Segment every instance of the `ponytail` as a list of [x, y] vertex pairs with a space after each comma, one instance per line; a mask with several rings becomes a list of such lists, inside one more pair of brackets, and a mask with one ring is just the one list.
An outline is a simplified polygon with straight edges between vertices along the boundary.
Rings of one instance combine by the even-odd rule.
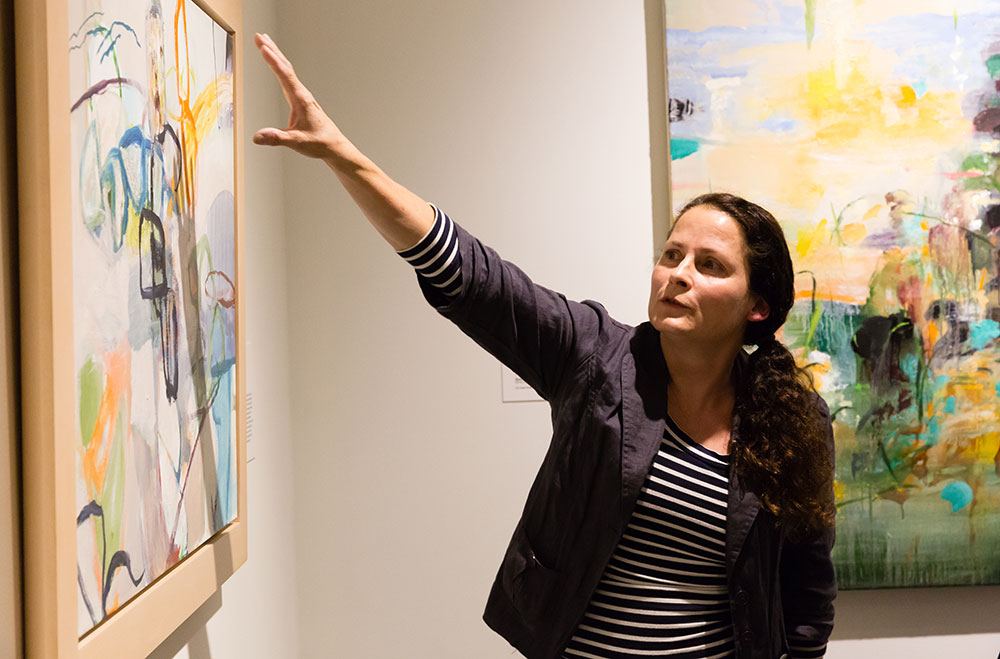
[[833, 524], [834, 512], [829, 497], [832, 469], [825, 424], [808, 372], [799, 369], [792, 354], [771, 335], [760, 340], [757, 349], [750, 355], [748, 373], [743, 389], [738, 393], [736, 407], [739, 419], [739, 438], [731, 448], [733, 464], [743, 481], [760, 496], [763, 507], [774, 515], [788, 536], [794, 538]]

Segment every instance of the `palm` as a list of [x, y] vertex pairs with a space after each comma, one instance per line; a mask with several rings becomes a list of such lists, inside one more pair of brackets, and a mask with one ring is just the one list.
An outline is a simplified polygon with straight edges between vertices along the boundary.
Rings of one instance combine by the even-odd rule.
[[277, 77], [290, 109], [287, 129], [265, 128], [258, 131], [254, 136], [254, 142], [260, 144], [286, 146], [305, 155], [319, 158], [326, 157], [337, 143], [345, 138], [315, 100], [311, 93], [296, 76], [292, 65], [269, 37], [255, 34], [255, 41], [265, 60]]

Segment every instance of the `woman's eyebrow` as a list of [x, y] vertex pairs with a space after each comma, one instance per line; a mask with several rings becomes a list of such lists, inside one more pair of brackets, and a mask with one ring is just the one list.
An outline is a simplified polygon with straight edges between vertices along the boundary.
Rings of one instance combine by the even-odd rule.
[[[727, 260], [726, 253], [710, 246], [694, 247], [694, 250], [701, 254], [706, 254], [720, 259], [721, 260]], [[684, 243], [671, 238], [666, 241], [664, 246], [664, 250], [671, 247], [686, 249], [689, 247]]]

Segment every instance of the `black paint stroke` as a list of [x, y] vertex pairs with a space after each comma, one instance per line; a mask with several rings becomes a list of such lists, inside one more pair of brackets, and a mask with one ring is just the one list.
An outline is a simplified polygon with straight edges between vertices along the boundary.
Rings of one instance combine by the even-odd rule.
[[[101, 517], [101, 529], [102, 539], [104, 536], [104, 524], [103, 511], [102, 507], [93, 500], [92, 500], [82, 508], [78, 514], [77, 521], [77, 527], [80, 527], [85, 521], [91, 517]], [[81, 570], [78, 562], [78, 580], [79, 588], [89, 615], [93, 624], [97, 625], [98, 619], [95, 615], [92, 604], [88, 596], [84, 585]], [[102, 566], [104, 565], [103, 556], [102, 557]]]
[[105, 92], [112, 85], [124, 85], [133, 87], [140, 91], [139, 85], [135, 81], [122, 77], [106, 79], [94, 84], [83, 93], [80, 98], [71, 105], [71, 112], [75, 111], [79, 106], [93, 96]]
[[160, 319], [162, 360], [167, 399], [174, 402], [177, 398], [178, 386], [178, 354], [179, 350], [178, 319], [176, 296], [173, 290], [168, 289], [162, 304], [158, 309]]
[[131, 566], [131, 561], [127, 552], [123, 550], [118, 550], [112, 557], [105, 578], [102, 595], [102, 610], [105, 617], [108, 615], [107, 608], [107, 601], [113, 579], [118, 569], [124, 567], [127, 571], [130, 580], [134, 586], [138, 587], [142, 580], [144, 572], [140, 573], [138, 577], [134, 576]]
[[165, 238], [162, 222], [155, 212], [148, 208], [143, 208], [140, 215], [139, 238], [139, 250], [140, 254], [139, 265], [140, 294], [143, 299], [152, 300], [165, 298], [167, 291], [165, 257]]

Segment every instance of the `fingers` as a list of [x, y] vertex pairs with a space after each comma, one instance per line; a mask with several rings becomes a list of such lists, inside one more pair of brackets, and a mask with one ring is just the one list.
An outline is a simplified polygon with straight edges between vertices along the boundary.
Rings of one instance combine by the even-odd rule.
[[295, 74], [292, 64], [283, 54], [272, 39], [268, 35], [254, 34], [254, 40], [265, 61], [275, 74], [287, 98], [291, 102], [292, 98], [299, 98], [308, 93]]

